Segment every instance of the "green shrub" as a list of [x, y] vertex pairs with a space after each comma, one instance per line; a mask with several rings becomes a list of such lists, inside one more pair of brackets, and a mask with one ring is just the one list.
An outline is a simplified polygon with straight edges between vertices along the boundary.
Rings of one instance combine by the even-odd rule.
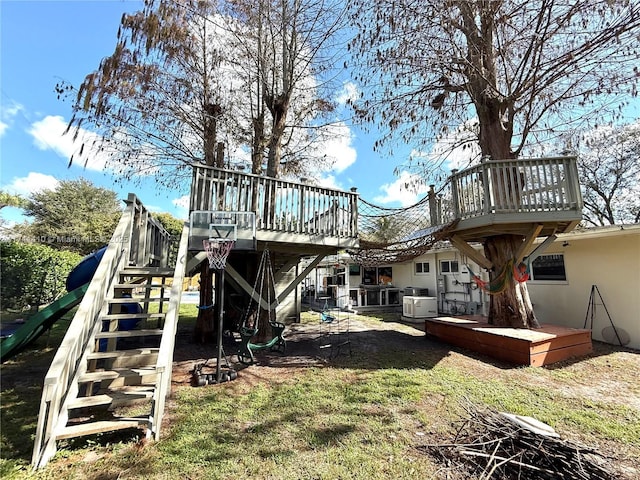
[[81, 260], [82, 256], [73, 252], [56, 250], [45, 245], [10, 241], [12, 242], [0, 242], [0, 267], [2, 277], [0, 295], [2, 303], [2, 309], [11, 308], [23, 308], [29, 306], [36, 306], [49, 303], [66, 290], [65, 283], [67, 277], [70, 272]]

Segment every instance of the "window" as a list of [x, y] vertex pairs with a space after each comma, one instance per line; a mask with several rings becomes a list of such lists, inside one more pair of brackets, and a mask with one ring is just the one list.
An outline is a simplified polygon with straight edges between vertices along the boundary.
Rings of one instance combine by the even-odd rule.
[[392, 267], [363, 267], [362, 283], [366, 285], [392, 285]]
[[360, 275], [360, 265], [356, 264], [350, 264], [349, 267], [349, 275], [354, 276]]
[[459, 271], [459, 265], [457, 260], [444, 260], [440, 262], [441, 269], [441, 273], [458, 273]]
[[566, 274], [563, 254], [552, 254], [548, 255], [541, 255], [532, 262], [531, 269], [531, 279], [534, 280], [562, 281], [566, 281]]
[[415, 262], [415, 273], [418, 274], [426, 274], [430, 272], [430, 266], [429, 262]]

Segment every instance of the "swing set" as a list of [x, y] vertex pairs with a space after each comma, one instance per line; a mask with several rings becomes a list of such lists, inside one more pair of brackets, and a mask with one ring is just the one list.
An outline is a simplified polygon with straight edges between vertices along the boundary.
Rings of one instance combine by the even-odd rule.
[[[268, 248], [264, 249], [258, 269], [250, 300], [242, 319], [240, 330], [241, 344], [238, 354], [238, 359], [242, 364], [250, 365], [255, 363], [254, 352], [267, 349], [284, 354], [286, 349], [286, 341], [283, 336], [285, 325], [275, 320], [275, 311], [279, 303], [275, 294], [275, 282]], [[260, 323], [265, 319], [268, 323], [271, 329], [272, 338], [264, 343], [255, 343], [250, 340], [260, 332]], [[264, 314], [266, 311], [266, 320]]]

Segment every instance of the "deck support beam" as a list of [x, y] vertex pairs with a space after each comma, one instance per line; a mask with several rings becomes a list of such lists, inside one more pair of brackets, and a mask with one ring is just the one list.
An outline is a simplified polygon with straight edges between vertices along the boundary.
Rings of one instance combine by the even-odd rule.
[[550, 235], [527, 256], [525, 257], [529, 263], [533, 262], [536, 258], [542, 254], [549, 246], [552, 243], [557, 239], [557, 235]]
[[259, 292], [254, 291], [254, 289], [231, 265], [227, 263], [225, 269], [226, 273], [228, 273], [237, 284], [254, 300], [265, 310], [269, 310], [270, 307], [268, 303], [260, 296]]
[[234, 269], [231, 265], [227, 264], [225, 270], [240, 287], [254, 300], [259, 304], [262, 309], [267, 310], [272, 310], [295, 288], [303, 281], [306, 277], [325, 257], [325, 255], [317, 255], [315, 259], [281, 292], [276, 297], [272, 303], [268, 304], [266, 300], [262, 298], [259, 292], [254, 291], [253, 287]]
[[518, 249], [515, 256], [515, 266], [519, 265], [522, 262], [526, 252], [533, 243], [536, 238], [543, 228], [543, 224], [534, 224], [532, 228], [528, 233], [525, 238], [523, 242]]
[[472, 247], [464, 240], [457, 235], [453, 235], [449, 240], [460, 252], [473, 260], [474, 262], [487, 270], [491, 270], [493, 267], [493, 263], [489, 260], [481, 253], [476, 250]]
[[321, 255], [319, 254], [285, 289], [277, 295], [277, 299], [276, 302], [280, 302], [295, 288], [304, 280], [307, 276], [325, 257], [325, 255]]

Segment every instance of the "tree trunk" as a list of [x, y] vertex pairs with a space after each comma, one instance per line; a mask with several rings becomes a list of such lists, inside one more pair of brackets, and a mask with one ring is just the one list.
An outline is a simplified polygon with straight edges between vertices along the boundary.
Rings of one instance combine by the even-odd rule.
[[278, 178], [282, 152], [282, 142], [286, 125], [286, 118], [289, 102], [289, 97], [283, 94], [274, 99], [268, 99], [272, 102], [267, 104], [272, 117], [272, 127], [271, 136], [268, 149], [267, 176], [274, 178]]
[[209, 264], [206, 259], [201, 265], [200, 272], [200, 299], [197, 319], [193, 335], [194, 342], [202, 344], [214, 342], [215, 337], [215, 312], [212, 307], [213, 303], [213, 270], [209, 268]]
[[[490, 306], [488, 318], [488, 323], [497, 326], [506, 326], [516, 328], [539, 328], [540, 326], [534, 314], [527, 287], [525, 282], [521, 283], [514, 279], [513, 268], [508, 262], [515, 259], [516, 252], [524, 240], [523, 236], [506, 234], [489, 237], [484, 245], [485, 255], [495, 266], [490, 273], [490, 279], [494, 284], [506, 282], [504, 290], [500, 293], [490, 295]], [[501, 278], [501, 274], [506, 275]]]

